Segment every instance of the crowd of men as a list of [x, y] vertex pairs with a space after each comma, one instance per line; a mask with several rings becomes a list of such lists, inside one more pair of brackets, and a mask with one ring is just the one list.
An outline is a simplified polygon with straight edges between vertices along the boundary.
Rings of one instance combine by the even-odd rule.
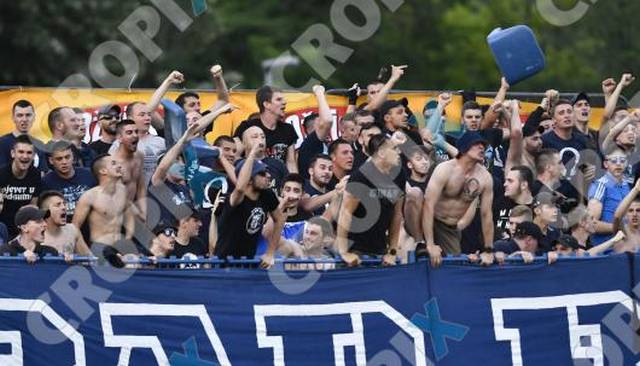
[[[545, 253], [551, 262], [564, 255], [591, 255], [637, 251], [640, 244], [640, 184], [636, 144], [640, 113], [626, 105], [621, 92], [635, 80], [631, 74], [602, 82], [605, 104], [599, 131], [588, 128], [592, 117], [590, 96], [582, 92], [563, 100], [556, 90], [548, 90], [537, 108], [524, 119], [520, 101], [506, 99], [509, 86], [504, 78], [491, 106], [465, 99], [459, 119], [461, 131], [444, 132], [445, 121], [458, 118], [445, 114], [453, 95], [444, 92], [418, 112], [410, 110], [406, 99], [394, 100], [390, 92], [407, 70], [407, 66], [391, 66], [388, 73], [361, 90], [356, 86], [348, 90], [348, 112], [337, 121], [339, 138], [330, 136], [334, 119], [323, 86], [312, 87], [319, 111], [304, 117], [302, 144], [293, 126], [285, 122], [287, 102], [281, 90], [265, 85], [256, 91], [257, 112], [241, 123], [232, 136], [220, 135], [209, 145], [204, 137], [222, 114], [234, 112], [220, 66], [210, 68], [218, 96], [216, 103], [205, 110], [197, 93], [184, 92], [174, 101], [184, 112], [186, 124], [179, 139], [169, 137], [174, 121], [160, 112], [159, 104], [170, 87], [184, 82], [184, 75], [174, 70], [147, 102], [135, 101], [122, 110], [118, 105], [104, 105], [96, 113], [100, 138], [92, 140], [86, 130], [83, 110], [69, 106], [55, 108], [46, 116], [52, 139], [44, 143], [30, 134], [37, 109], [27, 100], [18, 100], [11, 109], [15, 130], [0, 138], [0, 254], [23, 255], [30, 263], [47, 254], [62, 255], [69, 261], [75, 256], [97, 256], [120, 268], [126, 255], [189, 258], [204, 256], [261, 257], [264, 268], [272, 265], [276, 257], [311, 258], [337, 258], [354, 267], [364, 255], [382, 256], [383, 265], [394, 265], [410, 252], [429, 257], [432, 265], [438, 266], [445, 255], [467, 254], [470, 261], [488, 265], [516, 255], [528, 262]], [[366, 93], [366, 102], [358, 104], [358, 97]]]

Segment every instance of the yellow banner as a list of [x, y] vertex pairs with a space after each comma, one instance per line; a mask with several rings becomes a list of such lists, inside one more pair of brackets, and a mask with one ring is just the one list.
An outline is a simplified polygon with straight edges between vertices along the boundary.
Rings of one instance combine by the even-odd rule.
[[[87, 131], [86, 142], [91, 142], [99, 137], [96, 119], [96, 112], [103, 105], [111, 103], [119, 105], [124, 108], [128, 104], [135, 101], [148, 102], [154, 90], [76, 89], [32, 88], [0, 90], [0, 134], [6, 134], [14, 129], [11, 112], [12, 104], [21, 99], [26, 99], [34, 105], [36, 115], [34, 124], [31, 130], [32, 135], [46, 142], [52, 136], [47, 124], [48, 113], [53, 109], [60, 106], [78, 107], [85, 111], [84, 120]], [[207, 135], [207, 140], [211, 142], [220, 135], [232, 135], [239, 124], [251, 114], [258, 111], [254, 91], [239, 91], [230, 93], [230, 101], [240, 109], [228, 115], [223, 115], [215, 121], [213, 131]], [[286, 92], [285, 97], [287, 101], [287, 122], [292, 124], [301, 138], [305, 135], [300, 125], [305, 116], [317, 110], [317, 104], [314, 96], [308, 93]], [[390, 95], [394, 99], [407, 98], [412, 111], [417, 114], [421, 113], [426, 102], [436, 97], [437, 92], [403, 92]], [[344, 114], [348, 103], [346, 97], [328, 95], [328, 101], [335, 116], [331, 135], [335, 138], [338, 134], [338, 127], [337, 123]], [[446, 111], [448, 120], [459, 121], [462, 104], [462, 96], [456, 95]], [[199, 92], [202, 108], [206, 109], [217, 100], [215, 92]], [[523, 115], [528, 115], [537, 105], [533, 103], [523, 103]], [[601, 121], [602, 108], [593, 108], [592, 121]], [[169, 91], [165, 98], [173, 100], [184, 91]], [[488, 98], [478, 98], [479, 104], [490, 104], [492, 100]], [[359, 102], [365, 102], [363, 97]]]

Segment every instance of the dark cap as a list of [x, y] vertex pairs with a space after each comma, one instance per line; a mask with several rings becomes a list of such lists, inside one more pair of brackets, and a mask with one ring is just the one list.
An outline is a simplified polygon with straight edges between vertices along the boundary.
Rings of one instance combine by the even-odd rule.
[[556, 194], [545, 191], [542, 191], [536, 195], [533, 204], [534, 208], [538, 207], [542, 205], [555, 206], [557, 205], [558, 197]]
[[525, 221], [517, 225], [515, 232], [516, 237], [521, 237], [531, 236], [537, 240], [539, 244], [544, 239], [544, 235], [539, 227], [534, 223], [529, 221]]
[[401, 100], [387, 100], [380, 106], [379, 111], [379, 115], [381, 120], [383, 120], [385, 115], [387, 115], [391, 109], [401, 106], [406, 107], [405, 103], [404, 105]]
[[540, 126], [538, 121], [538, 124], [532, 123], [527, 123], [523, 126], [522, 130], [523, 134], [523, 137], [529, 137], [535, 134], [535, 132], [539, 132], [540, 134], [544, 134], [545, 130], [544, 127]]
[[120, 107], [116, 104], [108, 104], [103, 106], [98, 110], [97, 114], [99, 118], [102, 115], [108, 115], [113, 114], [110, 112], [114, 111], [119, 115], [120, 115], [122, 111]]
[[177, 229], [172, 225], [165, 224], [161, 223], [162, 224], [157, 225], [155, 229], [153, 231], [154, 235], [158, 236], [166, 231], [171, 230], [173, 230], [174, 233], [177, 233]]
[[578, 242], [577, 239], [570, 235], [562, 234], [558, 239], [554, 240], [553, 244], [556, 245], [560, 245], [566, 248], [570, 248], [574, 250], [576, 250], [580, 247]]
[[20, 226], [25, 224], [32, 220], [34, 221], [41, 220], [47, 218], [50, 214], [48, 210], [41, 210], [34, 206], [28, 205], [29, 206], [24, 206], [19, 209], [15, 216], [14, 222], [16, 226]]
[[[266, 164], [258, 160], [254, 160], [253, 167], [251, 174], [251, 178], [253, 178], [257, 175], [268, 170]], [[239, 160], [236, 164], [235, 170], [236, 176], [239, 176], [240, 172], [240, 171], [244, 165], [246, 159]]]
[[473, 146], [481, 142], [486, 148], [488, 144], [487, 140], [485, 140], [479, 132], [475, 131], [468, 131], [463, 134], [458, 140], [456, 146], [458, 150], [460, 155], [464, 154], [470, 150]]
[[574, 105], [579, 101], [583, 100], [587, 101], [587, 103], [591, 104], [591, 101], [587, 93], [583, 92], [578, 92], [580, 93], [576, 94], [572, 100], [572, 105]]

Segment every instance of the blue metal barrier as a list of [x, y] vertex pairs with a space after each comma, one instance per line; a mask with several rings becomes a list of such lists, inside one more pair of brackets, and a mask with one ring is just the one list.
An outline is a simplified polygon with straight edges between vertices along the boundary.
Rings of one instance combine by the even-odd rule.
[[[123, 262], [127, 265], [133, 266], [137, 265], [164, 268], [194, 267], [192, 265], [202, 265], [206, 268], [241, 268], [248, 269], [260, 267], [261, 258], [257, 257], [250, 258], [244, 257], [237, 258], [233, 257], [222, 258], [216, 257], [198, 257], [193, 259], [185, 258], [177, 258], [173, 256], [165, 258], [153, 258], [141, 256], [133, 258], [123, 258]], [[346, 264], [339, 258], [289, 258], [275, 257], [275, 265], [290, 270], [326, 269], [347, 268]], [[64, 256], [54, 256], [48, 254], [42, 258], [37, 259], [50, 263], [95, 265], [98, 261], [98, 257], [78, 256], [73, 256], [70, 261], [65, 260]], [[481, 266], [478, 262], [470, 262], [468, 255], [446, 256], [442, 258], [443, 265]], [[382, 256], [361, 256], [361, 267], [373, 267], [382, 266]], [[571, 256], [559, 256], [557, 261], [592, 260], [604, 257], [602, 255], [590, 256], [586, 255], [581, 257]], [[4, 255], [0, 255], [0, 261], [26, 262], [25, 258], [21, 253], [17, 256]], [[521, 256], [505, 257], [505, 264], [514, 265], [526, 265]], [[429, 262], [429, 257], [416, 257], [413, 253], [409, 253], [409, 259], [408, 264], [419, 262]], [[548, 263], [548, 255], [534, 257], [532, 264], [541, 264]]]

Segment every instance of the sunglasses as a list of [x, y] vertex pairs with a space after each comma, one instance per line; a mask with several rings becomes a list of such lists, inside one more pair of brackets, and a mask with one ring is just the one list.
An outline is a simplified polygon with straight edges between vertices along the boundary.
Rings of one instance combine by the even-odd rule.
[[627, 158], [625, 157], [615, 157], [611, 158], [608, 158], [605, 160], [614, 164], [624, 164], [627, 162]]
[[170, 237], [176, 236], [176, 230], [173, 228], [165, 228], [162, 232], [165, 236]]
[[99, 116], [98, 120], [110, 120], [117, 119], [117, 117], [118, 116], [109, 114], [110, 115], [103, 115]]

